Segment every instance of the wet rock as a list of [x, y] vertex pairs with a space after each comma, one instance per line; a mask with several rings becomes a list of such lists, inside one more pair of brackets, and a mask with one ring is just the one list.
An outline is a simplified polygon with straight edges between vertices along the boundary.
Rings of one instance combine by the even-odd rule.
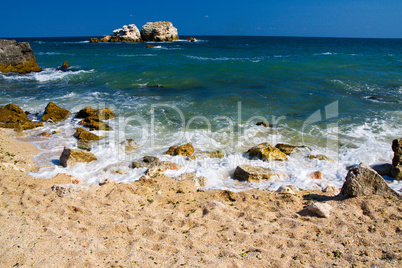
[[402, 180], [402, 165], [397, 165], [399, 166], [393, 167], [392, 172], [392, 177], [397, 180]]
[[99, 136], [88, 131], [82, 128], [77, 128], [75, 133], [74, 136], [76, 138], [79, 140], [85, 140], [89, 141], [102, 139], [104, 137]]
[[180, 155], [185, 156], [189, 156], [193, 154], [194, 152], [194, 148], [192, 143], [191, 142], [180, 146], [171, 146], [164, 154], [173, 156]]
[[319, 171], [316, 171], [311, 174], [310, 175], [311, 178], [314, 179], [318, 180], [323, 178], [323, 173]]
[[244, 164], [245, 165], [240, 165], [236, 167], [234, 174], [234, 178], [237, 179], [249, 182], [258, 182], [262, 180], [269, 180], [271, 177], [279, 175], [274, 173], [273, 174], [271, 170], [270, 169], [261, 167], [257, 167]]
[[43, 115], [41, 120], [44, 121], [50, 121], [55, 123], [56, 122], [62, 121], [66, 119], [70, 114], [70, 113], [68, 110], [61, 108], [54, 103], [52, 102], [48, 102], [50, 103], [46, 106], [45, 111]]
[[193, 42], [197, 41], [194, 39], [196, 38], [191, 37], [189, 38], [187, 38], [186, 41]]
[[141, 32], [141, 36], [143, 41], [154, 41], [158, 42], [163, 41], [170, 41], [179, 40], [179, 38], [177, 28], [175, 28], [171, 22], [159, 21], [157, 22], [149, 22], [145, 24], [142, 28]]
[[83, 139], [79, 140], [78, 140], [77, 144], [77, 148], [88, 151], [92, 150], [91, 149], [91, 142], [87, 140], [81, 140]]
[[287, 160], [287, 158], [286, 154], [281, 151], [277, 148], [276, 147], [272, 147], [269, 143], [262, 143], [256, 146], [255, 146], [248, 150], [246, 154], [248, 154], [250, 158], [256, 158], [260, 159], [264, 161], [269, 161], [276, 160], [280, 161]]
[[98, 38], [90, 38], [90, 43], [98, 43], [99, 42]]
[[375, 170], [379, 175], [384, 176], [393, 177], [392, 172], [393, 166], [390, 164], [384, 163], [386, 164], [382, 164], [372, 165], [371, 168]]
[[58, 70], [65, 71], [67, 71], [69, 67], [68, 62], [69, 61], [64, 61], [63, 65], [58, 68]]
[[38, 135], [40, 136], [47, 137], [51, 137], [52, 134], [47, 132], [43, 132]]
[[20, 108], [16, 105], [11, 103], [5, 106], [1, 106], [0, 109], [0, 127], [7, 128], [12, 128], [16, 131], [20, 131], [44, 126], [43, 125], [43, 123], [39, 122], [33, 122], [29, 120], [28, 119], [26, 113]]
[[60, 164], [64, 167], [68, 167], [75, 166], [76, 164], [81, 162], [86, 163], [92, 162], [97, 160], [96, 156], [89, 152], [87, 152], [79, 150], [70, 149], [66, 147], [64, 147], [64, 149], [60, 157]]
[[156, 46], [149, 44], [145, 47], [148, 48], [154, 48]]
[[392, 149], [394, 152], [394, 156], [392, 162], [393, 166], [395, 166], [402, 165], [402, 138], [398, 139], [393, 140], [392, 145]]
[[256, 123], [257, 126], [261, 126], [261, 125], [265, 127], [269, 127], [271, 126], [267, 123], [262, 121], [260, 121]]
[[110, 126], [101, 120], [100, 121], [99, 117], [91, 117], [93, 116], [85, 118], [79, 122], [79, 124], [90, 129], [91, 131], [94, 130], [105, 130], [110, 131], [108, 130], [113, 130]]
[[151, 156], [144, 156], [142, 160], [133, 162], [132, 164], [132, 168], [144, 168], [144, 167], [148, 168], [152, 166], [159, 165], [161, 161], [160, 162], [159, 158]]
[[168, 161], [163, 161], [158, 164], [154, 165], [151, 165], [147, 171], [145, 173], [147, 176], [152, 177], [156, 177], [160, 175], [162, 175], [163, 172], [169, 169], [170, 170], [177, 170], [181, 168], [182, 166], [172, 162]]
[[305, 146], [297, 146], [286, 144], [278, 144], [274, 147], [278, 148], [281, 151], [287, 155], [290, 155], [295, 149], [308, 148]]
[[130, 154], [131, 153], [137, 149], [138, 149], [139, 145], [140, 144], [136, 143], [133, 139], [128, 139], [124, 141], [121, 144], [123, 147], [126, 154]]
[[97, 117], [101, 120], [107, 120], [113, 118], [117, 117], [116, 116], [109, 108], [97, 109], [92, 108], [91, 106], [87, 106], [79, 111], [76, 115], [75, 117], [78, 118], [83, 118], [83, 119], [91, 117]]
[[332, 160], [327, 157], [327, 156], [320, 154], [316, 155], [310, 155], [309, 154], [308, 159], [312, 160], [310, 159], [316, 159], [321, 160], [330, 161]]
[[223, 158], [224, 156], [224, 154], [219, 150], [215, 150], [217, 151], [203, 151], [195, 152], [192, 156], [191, 158], [193, 159], [202, 158]]
[[330, 216], [330, 212], [332, 209], [332, 207], [328, 204], [324, 203], [320, 203], [316, 202], [307, 207], [308, 210], [320, 216], [320, 217], [329, 218]]
[[29, 43], [25, 42], [18, 43], [14, 40], [10, 40], [0, 39], [0, 72], [6, 73], [11, 72], [24, 73], [35, 72], [39, 72], [42, 70], [37, 64], [36, 59], [32, 50]]
[[378, 173], [365, 163], [361, 163], [361, 164], [354, 168], [350, 169], [346, 177], [346, 180], [341, 190], [341, 194], [348, 198], [351, 197], [364, 196], [376, 194], [377, 195], [384, 195], [389, 194], [401, 198], [401, 196], [389, 186], [386, 182]]

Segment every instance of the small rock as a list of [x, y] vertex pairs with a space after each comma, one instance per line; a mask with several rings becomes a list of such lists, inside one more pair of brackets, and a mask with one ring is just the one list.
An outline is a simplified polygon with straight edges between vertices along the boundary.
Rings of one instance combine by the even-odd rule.
[[322, 217], [329, 218], [330, 216], [330, 212], [332, 208], [329, 204], [324, 203], [320, 203], [316, 202], [307, 207], [308, 210]]
[[281, 193], [286, 193], [294, 195], [296, 194], [290, 187], [286, 186], [280, 186], [276, 191], [276, 192]]
[[274, 147], [278, 148], [281, 151], [287, 155], [290, 155], [295, 149], [306, 148], [308, 147], [306, 146], [297, 146], [286, 144], [278, 144]]
[[68, 61], [64, 61], [63, 65], [58, 68], [60, 70], [67, 70], [69, 68]]
[[74, 166], [78, 163], [81, 162], [88, 163], [97, 160], [96, 156], [89, 152], [87, 152], [79, 150], [70, 149], [66, 147], [64, 147], [64, 149], [60, 157], [60, 163], [63, 167], [67, 167]]
[[156, 46], [149, 44], [145, 47], [148, 48], [154, 48]]
[[392, 145], [392, 149], [394, 152], [394, 156], [392, 162], [393, 166], [395, 166], [402, 165], [402, 138], [398, 139], [393, 140]]
[[151, 156], [144, 156], [142, 160], [133, 162], [132, 164], [132, 168], [145, 168], [143, 167], [149, 168], [153, 166], [159, 165], [161, 162], [159, 159], [159, 158]]
[[372, 165], [371, 168], [376, 171], [379, 175], [384, 176], [393, 177], [392, 172], [393, 166], [390, 164], [384, 163], [386, 164], [382, 164]]
[[74, 136], [76, 138], [79, 140], [88, 140], [86, 141], [97, 140], [104, 138], [100, 136], [99, 136], [88, 131], [82, 128], [77, 128], [75, 133]]
[[287, 160], [287, 156], [281, 151], [277, 148], [276, 147], [272, 147], [269, 143], [262, 143], [256, 146], [255, 146], [248, 150], [246, 154], [248, 154], [250, 158], [256, 158], [260, 159], [264, 161], [270, 161], [275, 160], [280, 161]]
[[65, 120], [70, 114], [70, 113], [68, 110], [61, 108], [54, 103], [53, 102], [49, 102], [45, 109], [45, 111], [41, 119], [43, 121], [48, 121], [57, 122]]
[[254, 182], [258, 182], [262, 180], [268, 180], [272, 177], [278, 175], [276, 174], [271, 172], [271, 170], [267, 168], [259, 167], [252, 166], [244, 164], [245, 165], [240, 165], [236, 167], [234, 174], [234, 178], [237, 179], [249, 182], [254, 181]]
[[310, 175], [311, 178], [314, 179], [318, 180], [323, 178], [323, 173], [319, 171], [316, 171], [311, 174]]
[[112, 179], [108, 178], [98, 184], [101, 186], [103, 186], [107, 184], [117, 184], [115, 183], [117, 182]]
[[261, 125], [265, 127], [269, 127], [271, 126], [267, 123], [262, 121], [260, 121], [256, 123], [257, 126], [261, 126]]
[[51, 134], [59, 134], [63, 132], [64, 131], [59, 130], [55, 130], [51, 132], [53, 133]]
[[171, 146], [168, 151], [167, 150], [164, 154], [173, 156], [180, 155], [185, 156], [189, 156], [193, 154], [194, 152], [194, 148], [192, 143], [191, 142], [180, 146]]
[[162, 175], [163, 172], [169, 169], [170, 170], [177, 170], [181, 168], [182, 166], [172, 162], [168, 161], [163, 161], [159, 163], [160, 164], [150, 166], [148, 170], [147, 170], [145, 174], [150, 177], [156, 177], [160, 175]]
[[192, 37], [189, 38], [187, 38], [186, 41], [193, 42], [197, 41]]
[[39, 134], [41, 136], [47, 137], [51, 137], [52, 134], [47, 132], [44, 132]]
[[83, 140], [81, 139], [77, 141], [77, 148], [88, 151], [91, 151], [91, 142], [87, 140]]
[[206, 177], [201, 176], [197, 177], [195, 173], [182, 173], [178, 178], [177, 176], [176, 181], [189, 181], [193, 182], [195, 187], [206, 187], [209, 185], [208, 180]]
[[320, 154], [316, 155], [310, 155], [309, 154], [308, 159], [315, 159], [329, 161], [332, 160], [327, 157], [327, 156]]

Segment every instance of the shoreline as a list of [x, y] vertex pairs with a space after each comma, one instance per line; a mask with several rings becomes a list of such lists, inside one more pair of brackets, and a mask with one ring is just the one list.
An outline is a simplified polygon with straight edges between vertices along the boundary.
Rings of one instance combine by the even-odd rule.
[[[0, 129], [0, 144], [2, 152], [2, 178], [0, 182], [2, 222], [0, 226], [1, 240], [0, 262], [4, 266], [50, 266], [56, 263], [60, 266], [120, 266], [124, 267], [192, 266], [250, 267], [255, 266], [300, 267], [304, 266], [327, 267], [335, 264], [344, 267], [366, 267], [375, 265], [381, 267], [399, 267], [402, 262], [400, 246], [402, 227], [400, 223], [402, 218], [401, 201], [390, 196], [364, 196], [342, 200], [336, 197], [337, 192], [324, 192], [317, 190], [305, 190], [294, 195], [254, 189], [235, 193], [223, 190], [206, 190], [198, 192], [194, 184], [184, 180], [178, 182], [164, 175], [159, 175], [153, 178], [142, 178], [138, 181], [130, 183], [117, 183], [110, 181], [102, 185], [91, 185], [73, 184], [71, 176], [60, 174], [51, 179], [36, 179], [19, 170], [31, 171], [35, 169], [33, 157], [39, 150], [32, 144], [15, 140], [9, 130]], [[329, 218], [321, 217], [305, 208], [315, 202], [324, 203], [332, 207]]]

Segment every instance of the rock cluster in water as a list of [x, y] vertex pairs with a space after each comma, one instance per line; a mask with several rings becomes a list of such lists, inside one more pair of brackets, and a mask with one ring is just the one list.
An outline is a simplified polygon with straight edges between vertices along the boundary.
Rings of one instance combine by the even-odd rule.
[[158, 42], [179, 40], [178, 32], [171, 22], [160, 21], [156, 22], [149, 22], [143, 26], [141, 31], [139, 31], [135, 24], [125, 25], [121, 28], [114, 30], [112, 35], [106, 35], [102, 38], [91, 38], [90, 41], [91, 43], [106, 42], [144, 42], [153, 41]]
[[0, 39], [0, 72], [6, 73], [11, 72], [23, 73], [36, 72], [40, 72], [42, 69], [38, 65], [35, 58], [34, 53], [30, 46], [29, 42], [22, 42], [18, 43], [14, 40], [10, 40]]

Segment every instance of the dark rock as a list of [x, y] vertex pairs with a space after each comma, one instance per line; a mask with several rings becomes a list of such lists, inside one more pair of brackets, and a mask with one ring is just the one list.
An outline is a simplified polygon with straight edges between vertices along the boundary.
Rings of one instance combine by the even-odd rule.
[[75, 133], [74, 136], [76, 138], [79, 140], [88, 140], [86, 141], [97, 140], [104, 138], [102, 137], [101, 137], [88, 131], [83, 128], [77, 128]]
[[384, 176], [393, 177], [392, 172], [393, 166], [390, 164], [384, 163], [386, 164], [382, 164], [372, 165], [371, 168], [376, 171], [379, 175]]
[[70, 113], [68, 110], [61, 108], [54, 103], [53, 102], [49, 102], [45, 109], [44, 115], [43, 115], [41, 120], [44, 121], [48, 121], [57, 122], [65, 120], [70, 114]]
[[394, 150], [394, 155], [392, 163], [395, 166], [402, 165], [402, 138], [398, 139], [393, 140], [392, 147], [393, 152]]
[[271, 125], [265, 122], [261, 121], [259, 123], [258, 121], [256, 125], [258, 126], [262, 126], [261, 125], [265, 127], [271, 127]]
[[180, 155], [185, 156], [189, 156], [193, 154], [194, 152], [194, 148], [192, 143], [191, 142], [180, 146], [171, 146], [168, 151], [167, 150], [164, 154], [173, 156]]
[[67, 71], [69, 67], [68, 62], [66, 61], [64, 61], [63, 65], [58, 68], [58, 70]]
[[42, 70], [37, 64], [36, 59], [32, 50], [29, 43], [25, 42], [18, 43], [14, 40], [8, 40], [0, 39], [0, 72], [6, 73], [11, 72], [24, 73], [35, 72], [39, 72]]
[[112, 128], [107, 124], [101, 120], [100, 121], [99, 117], [87, 117], [79, 122], [79, 124], [83, 125], [83, 126], [88, 128], [92, 131], [93, 130], [112, 130]]
[[145, 167], [148, 168], [152, 166], [154, 166], [160, 164], [161, 160], [160, 162], [159, 158], [151, 156], [144, 156], [142, 160], [133, 162], [132, 164], [132, 168], [141, 168]]
[[268, 143], [262, 143], [256, 146], [255, 146], [248, 150], [246, 154], [248, 154], [250, 158], [257, 158], [262, 160], [265, 161], [279, 160], [280, 161], [287, 160], [287, 158], [286, 154], [281, 151], [277, 148], [272, 146]]
[[187, 38], [186, 41], [193, 42], [197, 41], [192, 37], [189, 38]]
[[145, 47], [148, 48], [154, 48], [156, 46], [149, 44]]
[[98, 38], [90, 38], [90, 43], [98, 43], [99, 42]]
[[365, 163], [362, 163], [356, 167], [352, 168], [348, 173], [346, 177], [346, 181], [342, 187], [341, 192], [345, 197], [354, 197], [372, 195], [374, 194], [379, 195], [384, 195], [389, 194], [401, 198], [401, 196], [389, 186], [385, 180], [374, 170], [370, 166]]
[[397, 180], [402, 180], [402, 165], [397, 165], [399, 166], [393, 167], [392, 172], [392, 177]]
[[99, 117], [100, 120], [107, 120], [113, 118], [117, 117], [116, 116], [109, 108], [98, 109], [94, 109], [90, 106], [87, 106], [79, 111], [76, 115], [75, 117], [78, 118], [97, 117]]
[[70, 149], [66, 147], [64, 147], [64, 149], [60, 157], [60, 164], [64, 167], [74, 166], [78, 163], [81, 162], [86, 163], [94, 161], [98, 160], [97, 159], [92, 153], [79, 150]]

